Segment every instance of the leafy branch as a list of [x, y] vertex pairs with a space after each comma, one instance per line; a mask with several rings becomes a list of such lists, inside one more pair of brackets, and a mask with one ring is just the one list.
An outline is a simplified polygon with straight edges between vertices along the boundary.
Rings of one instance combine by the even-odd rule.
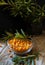
[[35, 2], [34, 2], [31, 0], [26, 1], [28, 0], [9, 0], [6, 2], [5, 0], [1, 0], [0, 2], [0, 6], [9, 5], [5, 7], [5, 9], [9, 9], [10, 10], [10, 14], [16, 17], [18, 15], [20, 15], [23, 19], [27, 19], [27, 18], [32, 16], [32, 20], [39, 18], [42, 18], [40, 17], [45, 16], [45, 4], [41, 7], [40, 5]]
[[3, 0], [0, 1], [0, 6], [5, 5], [7, 5], [7, 3]]
[[18, 38], [23, 39], [27, 38], [27, 36], [21, 28], [21, 33], [18, 32], [18, 30], [16, 30], [16, 33], [11, 33], [6, 31], [5, 33], [7, 34], [3, 34], [3, 38], [0, 38], [0, 40], [2, 40], [4, 42], [10, 39], [14, 38]]

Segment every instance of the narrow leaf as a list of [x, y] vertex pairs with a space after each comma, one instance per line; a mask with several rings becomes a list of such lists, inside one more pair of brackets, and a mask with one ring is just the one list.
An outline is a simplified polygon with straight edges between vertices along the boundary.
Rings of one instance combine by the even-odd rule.
[[23, 30], [21, 28], [21, 32], [23, 35], [23, 36], [27, 37], [26, 36]]
[[0, 6], [7, 5], [9, 5], [5, 2], [0, 2]]
[[31, 14], [32, 12], [29, 8], [28, 6], [27, 9]]
[[34, 59], [32, 59], [32, 65], [34, 65]]

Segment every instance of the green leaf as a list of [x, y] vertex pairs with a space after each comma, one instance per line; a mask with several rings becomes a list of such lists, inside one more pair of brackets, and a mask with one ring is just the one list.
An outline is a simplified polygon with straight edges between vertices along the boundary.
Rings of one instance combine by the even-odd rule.
[[27, 8], [28, 12], [32, 13], [32, 12], [29, 8], [28, 6]]
[[14, 5], [15, 5], [13, 1], [14, 0], [10, 0], [11, 4]]
[[45, 5], [43, 5], [42, 8], [42, 16], [45, 16]]
[[21, 32], [24, 37], [26, 37], [26, 35], [22, 29], [21, 28]]
[[30, 63], [30, 59], [28, 59], [28, 65], [32, 64]]
[[28, 3], [32, 2], [30, 1], [32, 0], [28, 0]]
[[21, 28], [21, 33], [19, 33], [16, 29], [15, 38], [27, 38], [23, 30]]
[[32, 65], [34, 65], [34, 59], [32, 59]]
[[7, 5], [9, 5], [5, 2], [1, 2], [0, 0], [0, 6]]
[[8, 0], [8, 4], [11, 6], [13, 6], [11, 2], [9, 1], [11, 0]]
[[15, 38], [23, 38], [25, 37], [21, 34], [17, 32], [16, 34], [15, 32]]
[[13, 34], [9, 32], [7, 32], [5, 33], [9, 36], [13, 36]]
[[42, 11], [42, 16], [45, 16], [45, 11]]

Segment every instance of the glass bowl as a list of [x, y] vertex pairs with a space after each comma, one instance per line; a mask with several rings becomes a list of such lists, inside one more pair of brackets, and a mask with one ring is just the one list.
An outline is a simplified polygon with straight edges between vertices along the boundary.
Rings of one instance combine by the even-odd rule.
[[[13, 50], [15, 54], [22, 55], [23, 55], [28, 53], [32, 50], [33, 46], [32, 40], [30, 40], [31, 44], [31, 48], [30, 46], [27, 50], [21, 52], [14, 50], [8, 41], [9, 41], [8, 39], [7, 43], [9, 47]], [[28, 38], [28, 40], [29, 40], [29, 39]], [[19, 49], [19, 46], [18, 47]]]

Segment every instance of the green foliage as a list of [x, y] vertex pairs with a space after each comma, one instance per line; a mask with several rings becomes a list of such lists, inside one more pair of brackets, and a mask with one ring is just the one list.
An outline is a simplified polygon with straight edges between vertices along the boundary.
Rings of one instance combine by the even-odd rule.
[[[4, 5], [5, 5], [5, 2], [7, 6], [7, 4], [10, 6], [11, 15], [17, 16], [19, 14], [23, 17], [30, 14], [28, 13], [31, 12], [32, 12], [29, 7], [30, 7], [31, 3], [31, 0], [25, 1], [27, 0], [14, 0], [14, 3], [13, 0], [8, 0], [8, 2], [6, 3], [4, 0], [2, 1], [0, 1], [1, 2], [0, 5]], [[3, 3], [4, 4], [2, 4], [2, 3]]]
[[42, 11], [42, 16], [45, 16], [45, 5], [42, 6], [42, 10], [41, 13]]
[[[3, 5], [8, 5], [5, 9], [10, 9], [11, 15], [14, 15], [16, 17], [17, 15], [20, 15], [23, 19], [27, 19], [27, 17], [31, 17], [31, 21], [34, 22], [34, 20], [35, 20], [35, 23], [37, 19], [41, 18], [42, 16], [45, 16], [45, 5], [43, 5], [42, 7], [38, 4], [32, 0], [28, 0], [28, 1], [27, 0], [9, 0], [6, 3], [5, 0], [2, 0], [0, 1], [0, 6], [3, 6]], [[35, 19], [36, 19], [36, 20]]]
[[[14, 62], [14, 65], [19, 64], [24, 62], [24, 64], [30, 65], [30, 60], [32, 62], [32, 65], [33, 65], [34, 62], [33, 62], [34, 61], [35, 55], [34, 56], [33, 55], [27, 56], [27, 57], [20, 57], [20, 56], [16, 56], [12, 60]], [[22, 62], [22, 61], [24, 61]], [[32, 56], [32, 57], [31, 57]]]
[[1, 35], [4, 37], [0, 38], [0, 41], [6, 42], [8, 40], [14, 37], [14, 34], [11, 33], [6, 31], [5, 34]]
[[15, 38], [27, 38], [27, 37], [23, 30], [21, 28], [21, 33], [19, 33], [16, 29]]
[[18, 32], [18, 30], [16, 30], [16, 33], [11, 33], [6, 31], [5, 33], [7, 34], [3, 34], [3, 38], [0, 38], [0, 40], [2, 40], [4, 42], [10, 39], [15, 38], [23, 39], [27, 38], [27, 36], [21, 28], [21, 33]]
[[[29, 65], [31, 64], [34, 65], [34, 60], [36, 57], [37, 59], [39, 54], [35, 54], [38, 52], [36, 50], [34, 56], [33, 53], [34, 52], [33, 50], [32, 54], [30, 54], [26, 56], [22, 57], [23, 56], [17, 56], [17, 55], [12, 58], [12, 60], [14, 63], [14, 65], [22, 63], [23, 60], [24, 64]], [[30, 53], [31, 53], [31, 52], [30, 51]]]
[[7, 3], [3, 0], [0, 1], [0, 6], [7, 5]]

